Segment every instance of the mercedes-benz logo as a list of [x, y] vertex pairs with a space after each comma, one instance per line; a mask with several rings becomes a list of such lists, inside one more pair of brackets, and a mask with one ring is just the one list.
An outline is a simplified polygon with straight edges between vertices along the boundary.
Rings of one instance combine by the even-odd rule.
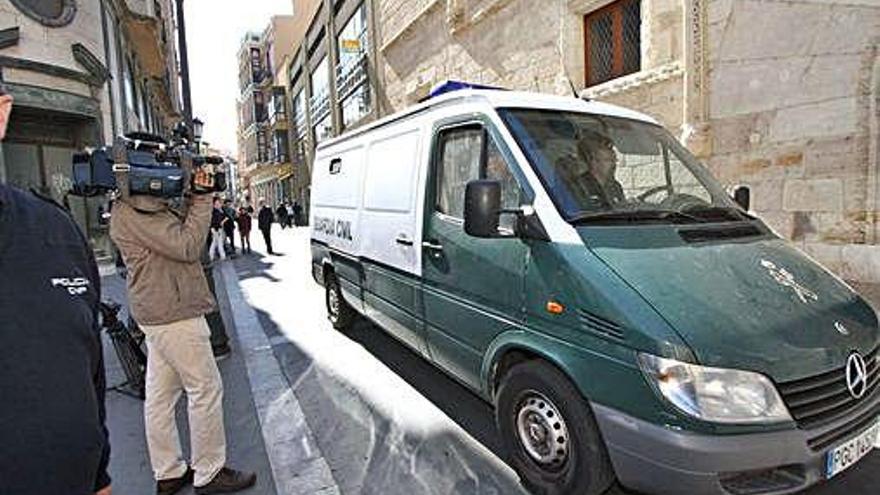
[[848, 357], [846, 368], [846, 374], [847, 384], [850, 394], [856, 399], [861, 399], [866, 394], [868, 385], [867, 368], [866, 364], [862, 356], [858, 353], [853, 353]]

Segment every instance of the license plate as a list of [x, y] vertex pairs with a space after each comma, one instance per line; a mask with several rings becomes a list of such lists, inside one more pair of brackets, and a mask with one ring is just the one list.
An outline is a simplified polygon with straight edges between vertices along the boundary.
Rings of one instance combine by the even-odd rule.
[[826, 455], [826, 478], [829, 479], [844, 471], [855, 464], [864, 457], [870, 453], [875, 447], [880, 449], [880, 421], [870, 428], [851, 440], [840, 446], [830, 451]]

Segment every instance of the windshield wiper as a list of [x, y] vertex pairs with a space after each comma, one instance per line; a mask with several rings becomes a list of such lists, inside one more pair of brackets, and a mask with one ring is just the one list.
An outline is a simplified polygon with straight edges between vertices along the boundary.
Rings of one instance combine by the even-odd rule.
[[687, 208], [684, 211], [693, 216], [698, 217], [706, 221], [713, 221], [717, 219], [728, 220], [735, 220], [742, 221], [755, 220], [756, 218], [740, 209], [732, 207], [718, 206], [699, 206]]
[[613, 211], [586, 213], [582, 213], [569, 218], [568, 221], [573, 224], [600, 223], [627, 223], [650, 222], [688, 223], [704, 223], [708, 221], [703, 218], [680, 211], [672, 210], [618, 210]]

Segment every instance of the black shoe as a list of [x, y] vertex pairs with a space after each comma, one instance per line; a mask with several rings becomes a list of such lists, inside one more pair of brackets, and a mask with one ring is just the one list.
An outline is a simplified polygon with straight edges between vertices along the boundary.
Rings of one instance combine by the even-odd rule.
[[192, 482], [194, 473], [192, 468], [188, 467], [184, 475], [178, 478], [176, 478], [156, 481], [156, 495], [173, 495]]
[[256, 474], [252, 472], [243, 472], [224, 467], [217, 474], [208, 484], [200, 487], [194, 487], [195, 494], [200, 495], [205, 495], [223, 493], [230, 493], [240, 491], [252, 487], [256, 481]]

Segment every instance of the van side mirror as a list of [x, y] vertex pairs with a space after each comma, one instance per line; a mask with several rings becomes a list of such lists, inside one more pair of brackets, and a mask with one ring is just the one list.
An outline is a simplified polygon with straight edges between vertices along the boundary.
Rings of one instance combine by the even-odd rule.
[[471, 236], [481, 238], [490, 238], [500, 236], [498, 231], [501, 211], [501, 186], [498, 181], [486, 180], [475, 180], [467, 183], [465, 194], [464, 217], [464, 231]]
[[745, 210], [748, 211], [750, 210], [750, 190], [748, 186], [739, 185], [735, 187], [733, 194], [733, 198], [735, 202]]

